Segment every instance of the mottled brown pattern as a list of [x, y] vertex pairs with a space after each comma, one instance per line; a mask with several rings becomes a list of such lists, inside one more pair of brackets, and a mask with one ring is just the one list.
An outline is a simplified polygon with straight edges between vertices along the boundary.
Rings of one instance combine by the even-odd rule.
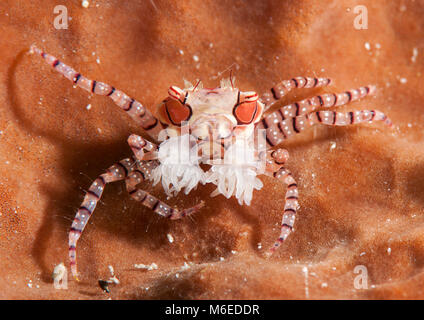
[[[240, 0], [166, 1], [91, 1], [87, 10], [77, 1], [67, 2], [70, 21], [68, 30], [53, 29], [54, 7], [63, 1], [46, 0], [42, 2], [3, 0], [0, 4], [1, 53], [0, 76], [0, 298], [49, 299], [105, 299], [110, 297], [98, 287], [97, 280], [109, 277], [108, 265], [112, 265], [121, 284], [110, 287], [112, 299], [193, 298], [306, 298], [303, 267], [308, 266], [309, 298], [423, 298], [424, 266], [424, 150], [423, 133], [424, 5], [422, 1], [353, 1], [244, 1]], [[293, 233], [270, 260], [261, 257], [278, 235], [284, 201], [285, 187], [271, 178], [263, 178], [265, 188], [255, 192], [251, 207], [240, 207], [235, 199], [208, 198], [213, 186], [202, 187], [188, 196], [180, 195], [169, 203], [188, 208], [204, 198], [206, 207], [191, 220], [170, 221], [152, 213], [127, 195], [123, 184], [117, 183], [108, 187], [79, 244], [79, 267], [83, 276], [81, 285], [70, 281], [68, 290], [54, 290], [51, 278], [53, 267], [67, 258], [67, 232], [86, 189], [109, 165], [132, 154], [126, 142], [131, 133], [142, 134], [142, 130], [110, 100], [78, 89], [42, 61], [25, 53], [33, 42], [67, 63], [86, 76], [119, 88], [151, 109], [166, 97], [169, 85], [183, 86], [183, 78], [193, 82], [200, 77], [208, 88], [219, 84], [219, 73], [232, 66], [237, 88], [262, 93], [281, 81], [299, 76], [328, 77], [333, 80], [331, 88], [294, 89], [274, 107], [328, 92], [338, 92], [368, 84], [377, 85], [376, 97], [352, 103], [342, 111], [379, 109], [394, 121], [394, 131], [378, 124], [344, 128], [316, 127], [298, 135], [283, 145], [291, 152], [287, 165], [298, 183], [300, 208]], [[353, 7], [358, 4], [366, 5], [369, 12], [369, 30], [355, 30]], [[354, 290], [355, 265], [368, 266], [369, 290]], [[145, 272], [134, 268], [134, 263], [159, 265], [158, 270]], [[163, 200], [167, 199], [159, 188], [145, 188]], [[180, 271], [185, 260], [195, 263], [186, 271]], [[418, 49], [416, 61], [412, 63], [413, 47]], [[171, 234], [174, 240], [171, 244], [166, 235]]]

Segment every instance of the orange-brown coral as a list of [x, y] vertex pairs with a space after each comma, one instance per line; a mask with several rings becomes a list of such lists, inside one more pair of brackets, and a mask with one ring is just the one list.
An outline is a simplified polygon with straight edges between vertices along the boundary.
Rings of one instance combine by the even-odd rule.
[[[6, 0], [0, 3], [1, 48], [0, 83], [0, 298], [49, 299], [101, 299], [109, 297], [97, 286], [97, 279], [109, 277], [108, 265], [112, 265], [121, 284], [111, 287], [110, 297], [119, 299], [191, 298], [297, 298], [423, 298], [424, 266], [424, 160], [422, 87], [424, 62], [424, 5], [422, 1], [352, 1], [210, 1], [91, 1], [87, 9], [76, 1], [66, 4], [70, 18], [68, 30], [56, 30], [53, 25], [57, 1], [51, 0], [38, 3]], [[142, 133], [109, 99], [88, 95], [55, 72], [40, 59], [25, 53], [33, 42], [88, 76], [112, 84], [153, 107], [165, 96], [169, 85], [200, 78], [209, 86], [217, 85], [221, 72], [233, 66], [239, 88], [261, 92], [280, 80], [300, 75], [332, 77], [334, 86], [324, 91], [337, 92], [367, 84], [377, 84], [378, 96], [353, 103], [342, 110], [379, 109], [391, 116], [395, 127], [392, 131], [379, 124], [342, 128], [317, 127], [284, 144], [291, 154], [288, 166], [298, 180], [301, 206], [293, 234], [270, 260], [263, 259], [262, 253], [278, 236], [283, 204], [284, 185], [264, 177], [265, 187], [254, 194], [253, 205], [240, 207], [235, 199], [209, 198], [212, 186], [201, 187], [188, 197], [181, 195], [171, 202], [183, 207], [205, 200], [207, 206], [191, 221], [169, 221], [156, 216], [129, 198], [122, 184], [107, 186], [103, 200], [79, 242], [79, 265], [83, 280], [80, 284], [70, 281], [68, 290], [54, 290], [51, 277], [54, 266], [67, 259], [67, 233], [72, 219], [90, 182], [112, 163], [131, 154], [125, 140], [130, 133]], [[354, 267], [363, 264], [368, 270], [368, 289], [354, 289]], [[354, 28], [355, 8], [359, 3], [368, 9], [368, 30]], [[322, 90], [298, 90], [287, 96], [281, 104], [307, 97]], [[158, 270], [144, 271], [135, 268], [133, 264], [158, 264]], [[163, 198], [160, 188], [154, 188], [154, 193]]]

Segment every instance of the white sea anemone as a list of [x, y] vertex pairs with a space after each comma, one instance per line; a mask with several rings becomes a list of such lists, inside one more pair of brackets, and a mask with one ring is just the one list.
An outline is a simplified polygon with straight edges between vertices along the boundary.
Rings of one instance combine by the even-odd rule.
[[249, 168], [227, 166], [225, 165], [214, 165], [209, 172], [210, 174], [207, 182], [211, 182], [217, 185], [217, 189], [211, 193], [211, 196], [215, 196], [221, 194], [228, 198], [234, 195], [237, 198], [240, 205], [246, 204], [250, 205], [252, 198], [253, 189], [259, 190], [263, 187], [263, 183], [256, 176], [256, 171]]
[[182, 190], [187, 194], [199, 184], [212, 183], [216, 185], [217, 189], [211, 193], [211, 197], [221, 194], [228, 198], [235, 195], [240, 205], [246, 204], [250, 205], [254, 189], [259, 190], [263, 187], [263, 182], [256, 175], [260, 172], [262, 163], [255, 158], [255, 151], [248, 141], [241, 139], [236, 141], [226, 150], [222, 163], [212, 165], [209, 171], [206, 173], [200, 168], [199, 163], [201, 159], [198, 155], [198, 148], [196, 140], [193, 136], [187, 134], [182, 136], [172, 137], [160, 144], [158, 154], [158, 159], [160, 163], [152, 172], [152, 179], [155, 186], [161, 180], [165, 193], [170, 196], [174, 196]]
[[263, 184], [257, 176], [258, 170], [261, 169], [261, 163], [255, 159], [255, 153], [253, 148], [244, 140], [238, 140], [228, 148], [224, 155], [224, 159], [223, 164], [217, 164], [212, 166], [208, 173], [207, 181], [216, 184], [217, 188], [210, 196], [214, 196], [221, 194], [228, 198], [234, 195], [237, 198], [240, 205], [244, 203], [250, 205], [254, 188], [259, 191], [263, 186]]
[[158, 157], [160, 165], [155, 168], [152, 173], [152, 179], [155, 186], [160, 180], [167, 195], [171, 196], [175, 195], [183, 189], [186, 195], [193, 189], [196, 188], [199, 182], [203, 184], [206, 182], [206, 176], [204, 171], [199, 166], [199, 161], [198, 150], [195, 138], [187, 134], [186, 135], [174, 137], [168, 139], [159, 145]]

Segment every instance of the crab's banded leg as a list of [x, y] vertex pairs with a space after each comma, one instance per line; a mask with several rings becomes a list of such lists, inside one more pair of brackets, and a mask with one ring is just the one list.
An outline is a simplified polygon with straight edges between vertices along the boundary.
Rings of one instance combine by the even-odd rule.
[[365, 97], [374, 93], [376, 89], [375, 86], [370, 85], [346, 91], [342, 93], [329, 93], [302, 100], [286, 106], [284, 106], [268, 115], [262, 120], [265, 126], [270, 126], [283, 120], [312, 112], [321, 107], [328, 108], [341, 106]]
[[323, 87], [327, 86], [331, 83], [331, 79], [327, 78], [319, 78], [313, 77], [315, 78], [305, 77], [296, 77], [289, 80], [285, 80], [276, 85], [269, 90], [269, 92], [265, 92], [259, 99], [265, 104], [265, 111], [274, 103], [286, 95], [290, 91], [295, 88], [308, 88]]
[[77, 242], [81, 235], [90, 218], [93, 213], [98, 201], [99, 201], [103, 192], [104, 188], [107, 183], [123, 180], [131, 173], [134, 167], [134, 160], [129, 158], [120, 161], [113, 165], [103, 174], [98, 177], [92, 184], [88, 190], [80, 207], [78, 210], [71, 227], [69, 234], [69, 256], [72, 275], [78, 280], [76, 250]]
[[285, 196], [285, 203], [283, 217], [282, 219], [280, 236], [274, 244], [270, 249], [268, 255], [271, 255], [282, 243], [289, 235], [292, 232], [295, 220], [296, 213], [299, 208], [298, 197], [298, 191], [297, 184], [295, 180], [289, 170], [285, 168], [279, 163], [278, 159], [274, 159], [277, 166], [278, 164], [280, 168], [273, 172], [272, 175], [283, 182], [287, 185], [287, 190]]
[[190, 208], [181, 210], [175, 209], [171, 207], [162, 201], [153, 196], [147, 192], [137, 187], [138, 184], [143, 182], [145, 179], [146, 170], [143, 163], [141, 163], [136, 170], [129, 174], [126, 180], [126, 184], [127, 190], [132, 198], [140, 202], [145, 206], [149, 208], [159, 215], [173, 220], [182, 218], [193, 214], [199, 210], [204, 206], [204, 202], [202, 201], [198, 204]]
[[[289, 158], [289, 154], [287, 150], [285, 149], [277, 149], [275, 150], [267, 150], [266, 153], [266, 174], [269, 175], [273, 174], [272, 175], [276, 172], [286, 163]], [[261, 157], [261, 155], [258, 156]]]
[[145, 139], [140, 136], [133, 134], [131, 135], [130, 135], [127, 141], [134, 154], [138, 160], [143, 161], [149, 160], [153, 160], [157, 159], [157, 152], [158, 146], [155, 144]]
[[[392, 123], [386, 115], [380, 111], [376, 110], [362, 110], [360, 111], [343, 112], [327, 111], [318, 111], [284, 120], [267, 128], [266, 129], [266, 137], [267, 147], [270, 148], [276, 146], [293, 135], [299, 133], [316, 124], [323, 124], [333, 126], [345, 126], [368, 122], [383, 121], [387, 126], [392, 126]], [[263, 129], [263, 125], [259, 125], [256, 129]]]
[[157, 139], [160, 131], [164, 129], [163, 125], [158, 120], [149, 110], [136, 100], [130, 97], [123, 92], [105, 83], [94, 80], [90, 80], [79, 73], [69, 66], [60, 61], [55, 57], [44, 52], [35, 46], [31, 46], [30, 52], [38, 54], [45, 59], [47, 63], [68, 79], [72, 81], [75, 85], [80, 87], [89, 92], [99, 95], [110, 97], [115, 103], [117, 105], [133, 118], [152, 138]]

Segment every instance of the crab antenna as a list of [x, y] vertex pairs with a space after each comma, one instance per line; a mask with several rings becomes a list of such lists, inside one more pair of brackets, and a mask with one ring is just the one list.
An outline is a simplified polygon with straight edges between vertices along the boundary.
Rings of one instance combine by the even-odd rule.
[[232, 88], [233, 90], [234, 88], [233, 77], [232, 72], [233, 74], [233, 70], [231, 68], [230, 70], [230, 80]]
[[201, 79], [199, 79], [193, 89], [194, 92], [198, 86], [201, 82]]

